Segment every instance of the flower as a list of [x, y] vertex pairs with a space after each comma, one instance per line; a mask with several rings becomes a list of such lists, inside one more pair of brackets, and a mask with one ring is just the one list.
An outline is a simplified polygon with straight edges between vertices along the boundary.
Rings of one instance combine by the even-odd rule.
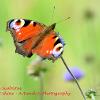
[[[84, 72], [77, 67], [73, 67], [68, 69], [70, 69], [70, 70], [76, 78], [76, 79], [80, 80], [79, 79], [83, 78], [84, 74]], [[65, 82], [66, 81], [73, 81], [74, 80], [70, 73], [68, 72], [67, 71], [64, 75]]]

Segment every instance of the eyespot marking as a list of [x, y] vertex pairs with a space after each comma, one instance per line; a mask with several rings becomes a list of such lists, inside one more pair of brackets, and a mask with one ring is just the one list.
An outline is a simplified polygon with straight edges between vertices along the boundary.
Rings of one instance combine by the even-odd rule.
[[26, 20], [24, 19], [25, 22], [23, 27], [24, 27], [28, 26], [31, 22], [31, 20]]
[[57, 36], [56, 35], [52, 38], [55, 39]]
[[55, 45], [54, 50], [53, 48], [52, 55], [56, 58], [57, 58], [62, 54], [64, 49], [63, 50], [63, 45], [61, 43], [57, 43], [59, 44]]
[[58, 44], [59, 43], [61, 43], [61, 41], [59, 37], [54, 44], [54, 46]]
[[58, 47], [57, 49], [56, 47], [56, 51], [58, 51], [63, 47]]
[[24, 26], [25, 22], [23, 19], [16, 19], [12, 21], [9, 23], [9, 28], [11, 29], [15, 29], [16, 30]]
[[20, 25], [21, 24], [21, 20], [19, 18], [15, 23], [16, 25]]
[[37, 24], [36, 22], [33, 22], [33, 23], [34, 28]]

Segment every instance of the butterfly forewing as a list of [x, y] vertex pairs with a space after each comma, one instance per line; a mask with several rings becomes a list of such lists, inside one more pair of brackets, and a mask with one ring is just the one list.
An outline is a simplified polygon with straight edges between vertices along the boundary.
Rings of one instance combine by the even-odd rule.
[[[14, 37], [13, 38], [16, 48], [16, 52], [19, 53], [24, 56], [30, 56], [31, 54], [31, 50], [35, 42], [37, 37], [39, 37], [39, 34], [44, 30], [46, 26], [43, 24], [37, 23], [39, 22], [34, 22], [30, 20], [27, 20], [23, 19], [25, 20], [16, 19], [14, 20], [12, 20], [8, 21], [7, 25], [7, 29], [12, 33], [10, 34]], [[20, 24], [21, 22], [22, 24], [22, 25]]]
[[[25, 40], [29, 38], [38, 36], [40, 32], [41, 32], [47, 27], [43, 24], [38, 23], [40, 22], [34, 22], [31, 20], [21, 19], [17, 19], [12, 22], [12, 20], [8, 21], [8, 28], [7, 28], [11, 33], [12, 35], [13, 33], [14, 39], [18, 42], [20, 42]], [[15, 24], [20, 20], [21, 20], [20, 23], [21, 24]]]

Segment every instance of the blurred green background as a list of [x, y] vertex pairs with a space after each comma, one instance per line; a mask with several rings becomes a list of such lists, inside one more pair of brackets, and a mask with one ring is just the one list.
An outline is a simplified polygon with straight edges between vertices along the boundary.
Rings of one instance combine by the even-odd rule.
[[[100, 1], [98, 0], [25, 0], [0, 0], [0, 37], [2, 44], [1, 42], [0, 49], [0, 87], [15, 86], [19, 86], [23, 88], [23, 89], [30, 88], [31, 88], [31, 91], [39, 91], [40, 85], [39, 81], [34, 79], [27, 74], [27, 67], [30, 63], [30, 62], [36, 58], [36, 55], [34, 55], [30, 58], [27, 58], [15, 53], [15, 47], [11, 36], [9, 32], [6, 32], [6, 23], [9, 19], [16, 18], [22, 18], [29, 19], [43, 23], [47, 25], [49, 25], [60, 20], [64, 20], [66, 18], [70, 16], [71, 18], [68, 20], [61, 23], [57, 23], [57, 25], [55, 30], [60, 33], [60, 34], [64, 39], [66, 43], [65, 49], [63, 55], [66, 61], [69, 66], [77, 66], [82, 70], [84, 71], [85, 75], [85, 77], [79, 81], [80, 84], [84, 91], [85, 91], [90, 88], [97, 88], [97, 91], [99, 95], [100, 93], [99, 91], [100, 87]], [[47, 66], [48, 63], [49, 68], [48, 72], [45, 73], [44, 78], [44, 90], [47, 91], [53, 91], [57, 92], [66, 90], [72, 94], [69, 96], [44, 96], [44, 100], [56, 100], [54, 99], [61, 100], [82, 100], [82, 97], [75, 83], [69, 82], [65, 82], [64, 79], [64, 73], [66, 72], [66, 68], [65, 67], [61, 61], [61, 59], [58, 59], [55, 63], [51, 63], [53, 62], [46, 60], [45, 62]], [[39, 95], [27, 96], [16, 95], [14, 96], [4, 96], [0, 95], [0, 100], [39, 100]], [[95, 100], [99, 100], [100, 98], [98, 95]], [[55, 6], [55, 10], [54, 10], [54, 6]]]

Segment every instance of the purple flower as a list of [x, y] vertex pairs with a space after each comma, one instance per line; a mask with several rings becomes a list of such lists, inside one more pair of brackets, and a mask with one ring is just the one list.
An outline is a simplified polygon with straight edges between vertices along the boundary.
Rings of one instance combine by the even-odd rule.
[[[70, 70], [76, 78], [76, 79], [80, 80], [79, 79], [83, 78], [84, 74], [84, 72], [77, 67], [73, 67], [71, 68], [70, 69]], [[68, 72], [66, 72], [64, 76], [65, 81], [73, 81], [74, 80], [70, 73]]]

